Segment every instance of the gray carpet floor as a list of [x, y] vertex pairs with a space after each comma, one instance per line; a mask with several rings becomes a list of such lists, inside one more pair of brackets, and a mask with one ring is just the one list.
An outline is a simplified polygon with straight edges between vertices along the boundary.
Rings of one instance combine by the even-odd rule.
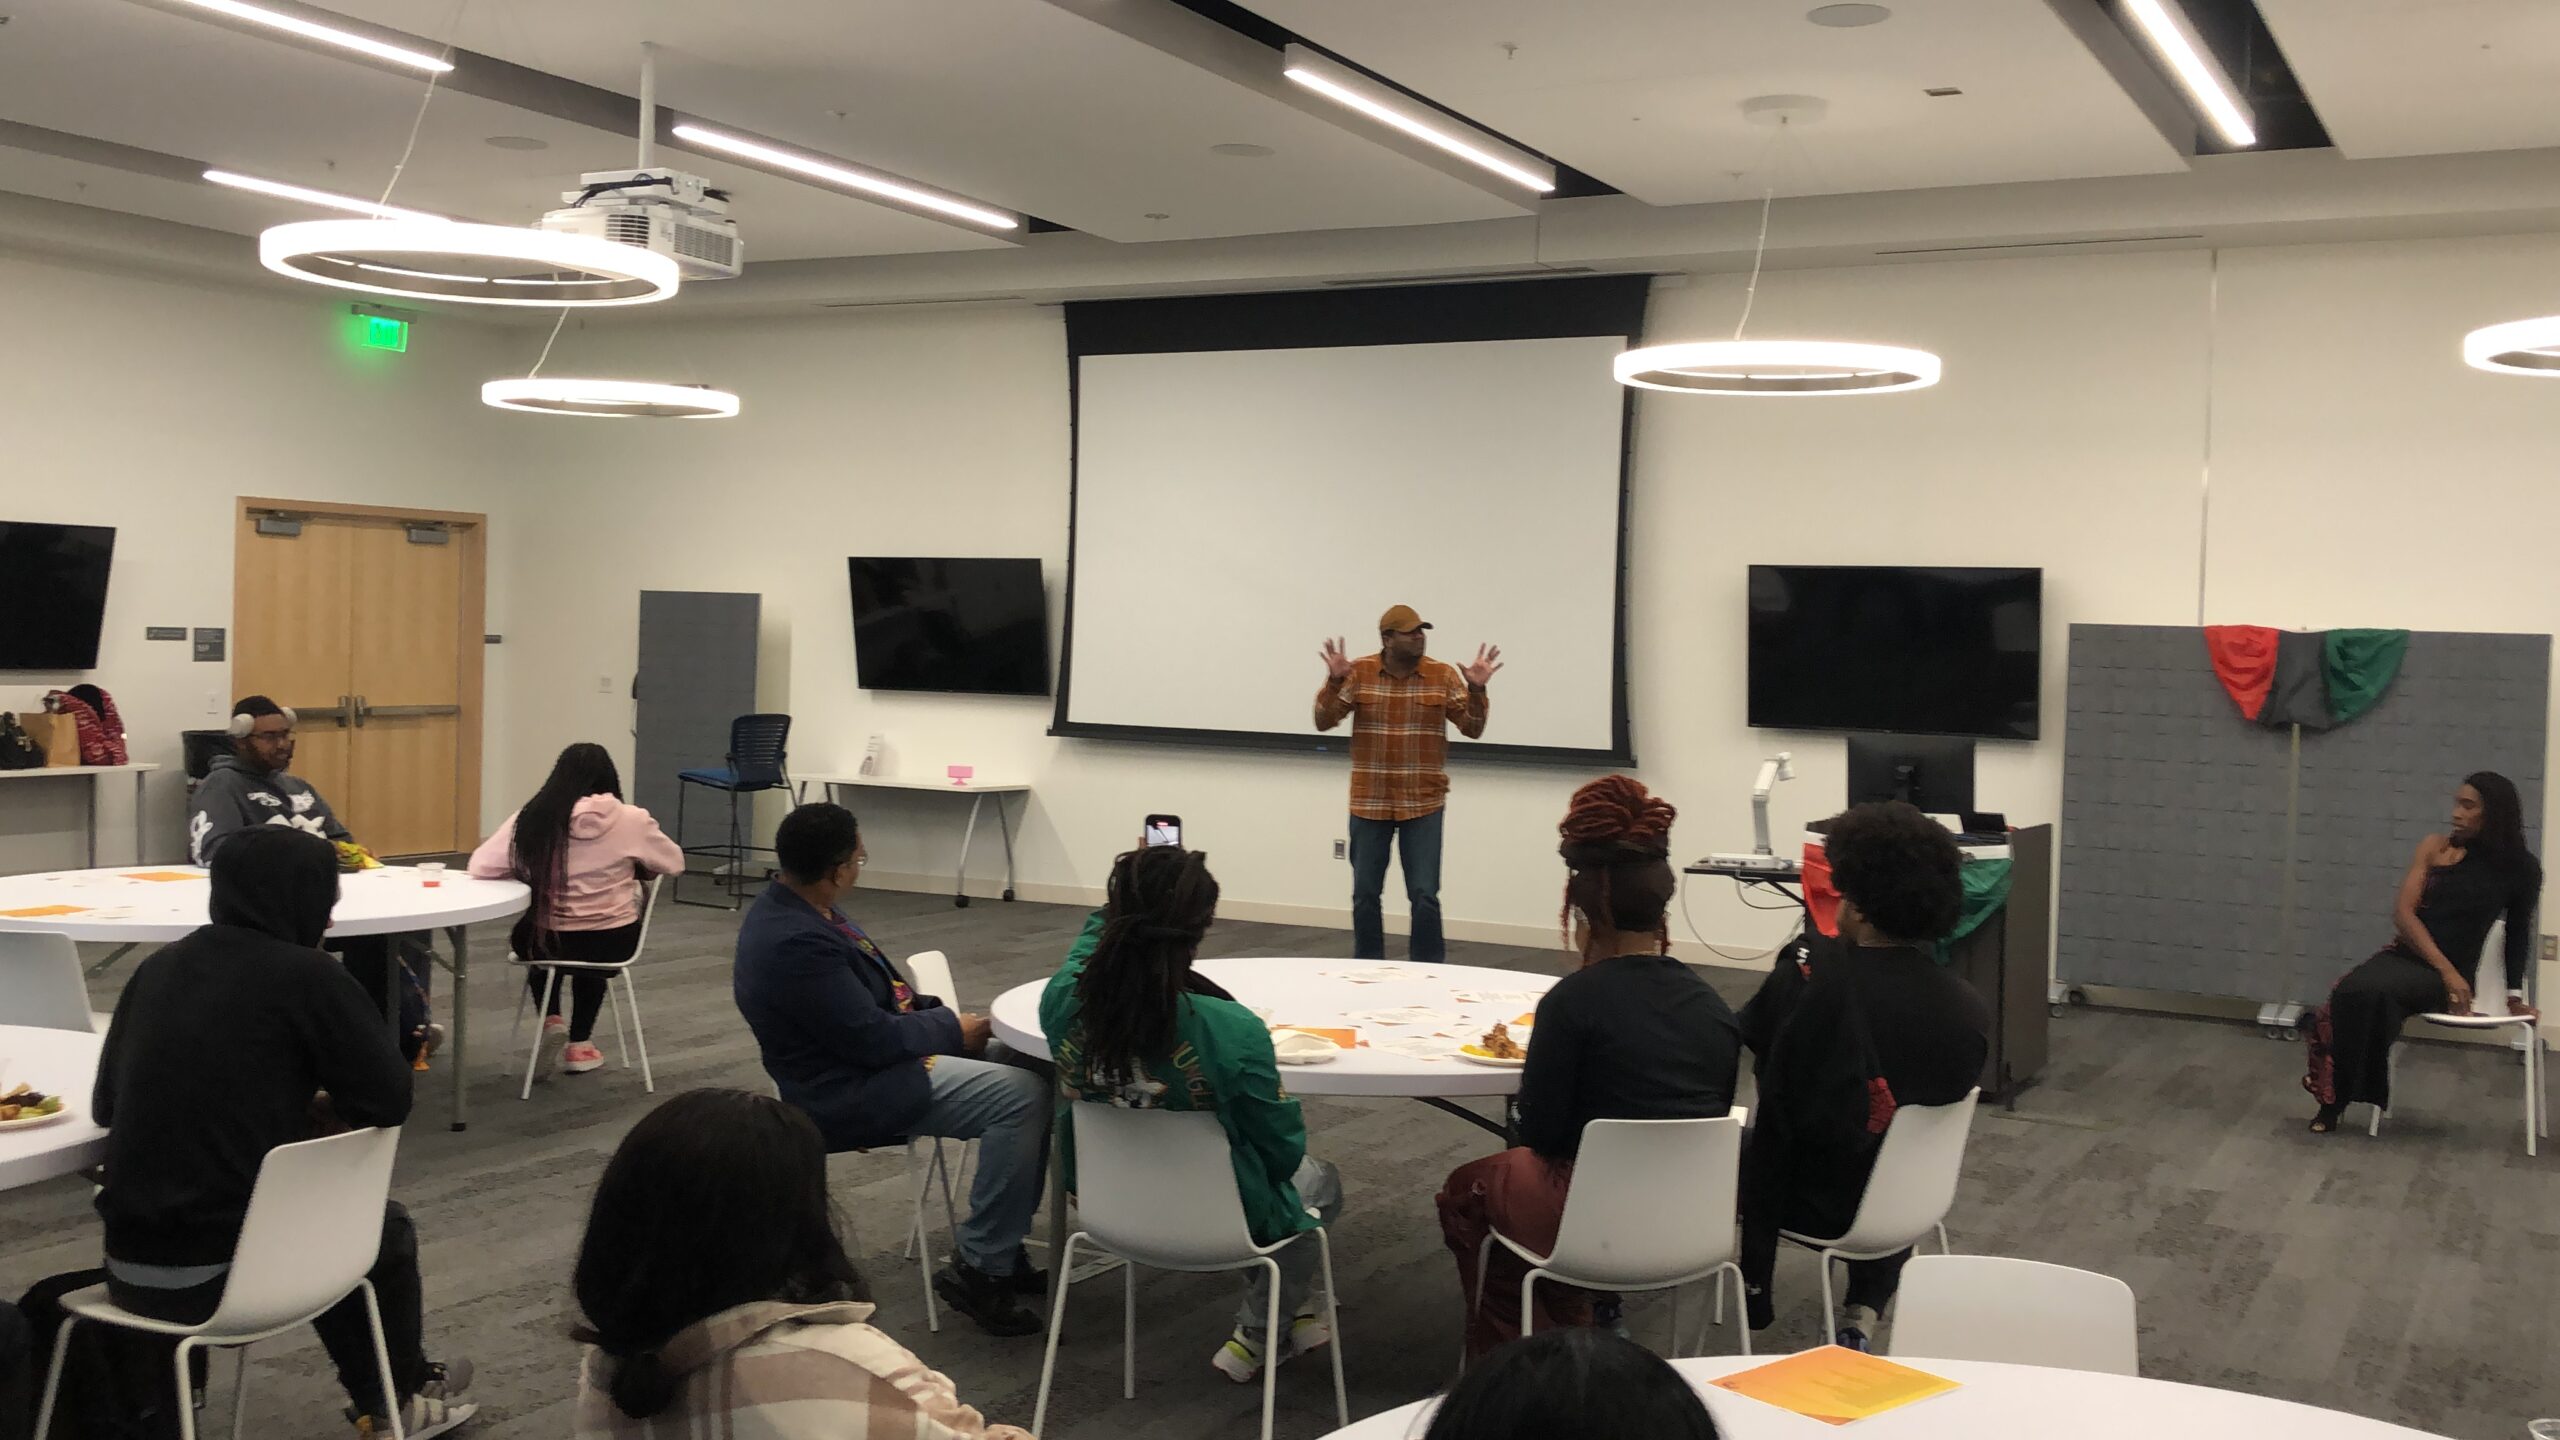
[[[2480, 1048], [2417, 1043], [2403, 1057], [2401, 1107], [2381, 1137], [2307, 1135], [2298, 1050], [2236, 1025], [2083, 1008], [2054, 1022], [2052, 1065], [2013, 1113], [1986, 1108], [1976, 1124], [1950, 1229], [1957, 1250], [2068, 1263], [2121, 1276], [2139, 1295], [2144, 1374], [2330, 1406], [2468, 1440], [2515, 1440], [2528, 1418], [2560, 1411], [2560, 1150], [2529, 1161], [2520, 1148], [2515, 1058]], [[482, 927], [470, 1073], [475, 1123], [458, 1135], [444, 1126], [447, 1071], [434, 1074], [404, 1142], [395, 1189], [421, 1228], [431, 1354], [472, 1357], [483, 1411], [467, 1434], [528, 1439], [565, 1435], [576, 1362], [567, 1280], [593, 1182], [619, 1138], [649, 1105], [635, 1070], [545, 1077], [521, 1104], [506, 1042], [512, 1005], [502, 928]], [[1431, 1196], [1447, 1170], [1489, 1148], [1484, 1132], [1408, 1101], [1307, 1101], [1313, 1148], [1343, 1168], [1350, 1207], [1334, 1231], [1354, 1418], [1434, 1393], [1448, 1379], [1458, 1335], [1456, 1268], [1441, 1243]], [[1081, 1286], [1070, 1304], [1050, 1438], [1252, 1436], [1260, 1389], [1230, 1385], [1205, 1363], [1232, 1323], [1233, 1278], [1148, 1274], [1141, 1278], [1137, 1400], [1119, 1398], [1117, 1280]], [[940, 1334], [926, 1332], [915, 1265], [901, 1260], [903, 1163], [887, 1154], [836, 1158], [835, 1190], [890, 1331], [948, 1374], [990, 1418], [1028, 1425], [1040, 1366], [1039, 1339], [995, 1340], [948, 1316]], [[659, 1096], [702, 1085], [762, 1086], [754, 1047], [729, 998], [730, 914], [669, 906], [643, 970], [643, 999]], [[854, 911], [892, 951], [947, 950], [970, 1003], [1048, 973], [1083, 917], [1068, 908], [864, 892]], [[97, 1232], [85, 1185], [64, 1179], [0, 1199], [0, 1285], [13, 1295], [40, 1276], [96, 1263]], [[343, 1435], [339, 1395], [316, 1342], [275, 1341], [252, 1358], [251, 1434], [274, 1440]], [[1780, 1260], [1778, 1322], [1754, 1348], [1778, 1354], [1819, 1341], [1814, 1262], [1792, 1252]], [[1204, 954], [1346, 954], [1342, 932], [1235, 923], [1218, 926]], [[1333, 1429], [1325, 1367], [1312, 1360], [1281, 1372], [1279, 1434], [1301, 1440]], [[1552, 971], [1561, 956], [1461, 943], [1452, 962]], [[1641, 1299], [1628, 1312], [1637, 1338], [1662, 1344], [1668, 1309]], [[1738, 1005], [1756, 977], [1706, 972]], [[119, 970], [94, 987], [101, 1008], [112, 1003]], [[1734, 1350], [1730, 1321], [1707, 1345]], [[227, 1410], [228, 1361], [214, 1403]]]

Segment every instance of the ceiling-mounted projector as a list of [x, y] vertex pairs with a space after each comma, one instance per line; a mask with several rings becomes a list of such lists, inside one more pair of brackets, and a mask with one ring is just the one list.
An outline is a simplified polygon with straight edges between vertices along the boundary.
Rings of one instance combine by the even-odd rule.
[[661, 168], [584, 173], [578, 190], [561, 192], [565, 207], [545, 214], [538, 228], [548, 231], [589, 236], [651, 250], [675, 259], [684, 280], [735, 278], [743, 271], [743, 247], [736, 224], [727, 216], [727, 195], [697, 176]]

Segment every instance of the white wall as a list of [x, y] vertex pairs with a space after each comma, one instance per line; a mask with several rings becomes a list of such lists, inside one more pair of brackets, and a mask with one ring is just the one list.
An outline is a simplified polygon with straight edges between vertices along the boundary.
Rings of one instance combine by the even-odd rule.
[[[2560, 444], [2560, 387], [2475, 374], [2458, 363], [2459, 334], [2482, 321], [2551, 311], [2560, 237], [1976, 261], [1764, 276], [1754, 333], [1834, 334], [1926, 344], [1946, 358], [1945, 384], [1900, 397], [1752, 402], [1647, 395], [1637, 409], [1629, 661], [1641, 774], [1682, 806], [1681, 855], [1747, 843], [1747, 784], [1764, 752], [1795, 748], [1801, 777], [1778, 793], [1780, 833], [1837, 805], [1844, 785], [1837, 739], [1752, 732], [1743, 725], [1742, 575], [1753, 560], [2039, 565], [2047, 569], [2046, 739], [1983, 750], [1982, 803], [2029, 823], [2058, 811], [2063, 643], [2070, 622], [2195, 623], [2209, 462], [2212, 500], [2205, 620], [2560, 631], [2560, 583], [2533, 551], [2560, 528], [2560, 491], [2544, 475]], [[7, 462], [12, 514], [82, 519], [81, 486], [27, 488], [30, 473], [136, 486], [120, 513], [201, 515], [120, 561], [114, 644], [146, 623], [218, 623], [229, 594], [228, 496], [262, 490], [491, 509], [494, 528], [489, 787], [493, 807], [515, 803], [567, 740], [602, 738], [626, 753], [637, 591], [645, 588], [751, 589], [765, 596], [764, 702], [795, 713], [798, 766], [850, 768], [876, 730], [899, 771], [932, 774], [961, 761], [1038, 786], [1018, 843], [1027, 897], [1086, 899], [1148, 810], [1178, 811], [1217, 864], [1233, 914], [1341, 922], [1349, 876], [1329, 848], [1342, 831], [1345, 779], [1339, 759], [1052, 740], [1044, 700], [874, 695], [854, 687], [843, 560], [848, 553], [1025, 553], [1047, 558], [1054, 608], [1063, 594], [1069, 427], [1062, 330], [1055, 310], [1003, 306], [825, 312], [805, 318], [672, 328], [612, 317], [561, 341], [579, 367], [717, 380], [746, 397], [736, 423], [620, 427], [478, 413], [428, 325], [399, 376], [452, 393], [385, 395], [348, 366], [318, 327], [332, 305], [222, 299], [78, 276], [45, 289], [0, 283], [0, 311], [73, 337], [0, 375], [44, 390], [39, 414], [78, 418]], [[1515, 940], [1553, 933], [1553, 825], [1581, 772], [1478, 767], [1457, 774], [1444, 897], [1456, 931]], [[123, 337], [198, 310], [199, 383], [267, 387], [263, 366], [297, 365], [257, 419], [132, 427], [97, 381], [137, 364]], [[946, 884], [958, 851], [960, 809], [936, 796], [876, 796], [861, 803], [880, 879]], [[1739, 300], [1734, 276], [1658, 291], [1649, 330], [1661, 340], [1725, 332]], [[1691, 906], [1703, 935], [1741, 953], [1773, 941], [1782, 925], [1700, 885]], [[1218, 616], [1168, 615], [1166, 683], [1180, 683], [1186, 652], [1222, 643]], [[166, 687], [174, 707], [202, 689], [173, 647], [115, 689]], [[448, 443], [457, 463], [384, 457], [384, 426]], [[1318, 678], [1313, 638], [1268, 663]], [[224, 365], [225, 341], [252, 329], [259, 366]], [[210, 458], [189, 433], [210, 424], [239, 439]]]
[[[190, 644], [144, 641], [146, 625], [231, 626], [235, 497], [250, 495], [482, 511], [491, 514], [490, 613], [501, 613], [520, 549], [507, 514], [523, 468], [488, 439], [492, 418], [476, 398], [504, 338], [474, 325], [421, 322], [405, 355], [350, 348], [345, 297], [212, 289], [0, 254], [0, 519], [115, 525], [118, 531], [99, 666], [87, 675], [0, 671], [0, 709], [35, 710], [43, 691], [90, 679], [115, 695], [136, 758], [168, 767], [146, 779], [143, 855], [162, 862], [184, 858], [182, 729], [217, 727], [234, 692], [228, 663], [193, 663]], [[82, 864], [83, 781], [64, 780], [0, 786], [0, 873]], [[132, 857], [130, 783], [118, 777], [106, 792], [99, 859], [113, 865]], [[513, 728], [512, 696], [494, 671], [488, 693], [491, 734]], [[484, 766], [493, 793], [513, 791]]]

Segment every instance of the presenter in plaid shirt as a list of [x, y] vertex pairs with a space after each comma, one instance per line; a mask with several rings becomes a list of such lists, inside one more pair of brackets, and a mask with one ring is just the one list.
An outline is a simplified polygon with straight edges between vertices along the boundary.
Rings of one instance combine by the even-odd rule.
[[1349, 717], [1353, 724], [1349, 854], [1354, 874], [1353, 907], [1355, 958], [1381, 959], [1385, 954], [1381, 898], [1391, 847], [1399, 847], [1412, 918], [1411, 960], [1439, 962], [1446, 956], [1438, 892], [1446, 795], [1447, 726], [1454, 725], [1465, 738], [1478, 739], [1486, 726], [1489, 678], [1501, 668], [1499, 647], [1480, 646], [1474, 662], [1461, 667], [1425, 657], [1428, 625], [1411, 606], [1395, 605], [1380, 617], [1381, 651], [1352, 660], [1339, 637], [1321, 647], [1327, 677], [1314, 702], [1314, 724], [1319, 731], [1334, 729]]

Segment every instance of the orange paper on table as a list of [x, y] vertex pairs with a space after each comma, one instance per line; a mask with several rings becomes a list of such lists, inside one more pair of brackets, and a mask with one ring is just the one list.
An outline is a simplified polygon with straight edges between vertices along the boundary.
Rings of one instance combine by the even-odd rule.
[[1716, 1386], [1819, 1421], [1837, 1425], [1871, 1417], [1959, 1387], [1957, 1382], [1840, 1346], [1826, 1346], [1713, 1380]]
[[83, 913], [90, 908], [85, 906], [55, 904], [0, 911], [0, 918], [23, 919], [48, 918]]
[[207, 877], [197, 873], [178, 871], [148, 871], [144, 872], [122, 872], [121, 877], [140, 881], [161, 882], [178, 882], [200, 880]]
[[1290, 1031], [1314, 1035], [1331, 1041], [1339, 1047], [1345, 1049], [1356, 1048], [1358, 1041], [1358, 1032], [1356, 1028], [1327, 1028], [1282, 1024], [1269, 1027], [1274, 1031]]
[[1535, 1023], [1534, 1011], [1517, 1016], [1509, 1022], [1510, 1026], [1523, 1027], [1534, 1027]]

